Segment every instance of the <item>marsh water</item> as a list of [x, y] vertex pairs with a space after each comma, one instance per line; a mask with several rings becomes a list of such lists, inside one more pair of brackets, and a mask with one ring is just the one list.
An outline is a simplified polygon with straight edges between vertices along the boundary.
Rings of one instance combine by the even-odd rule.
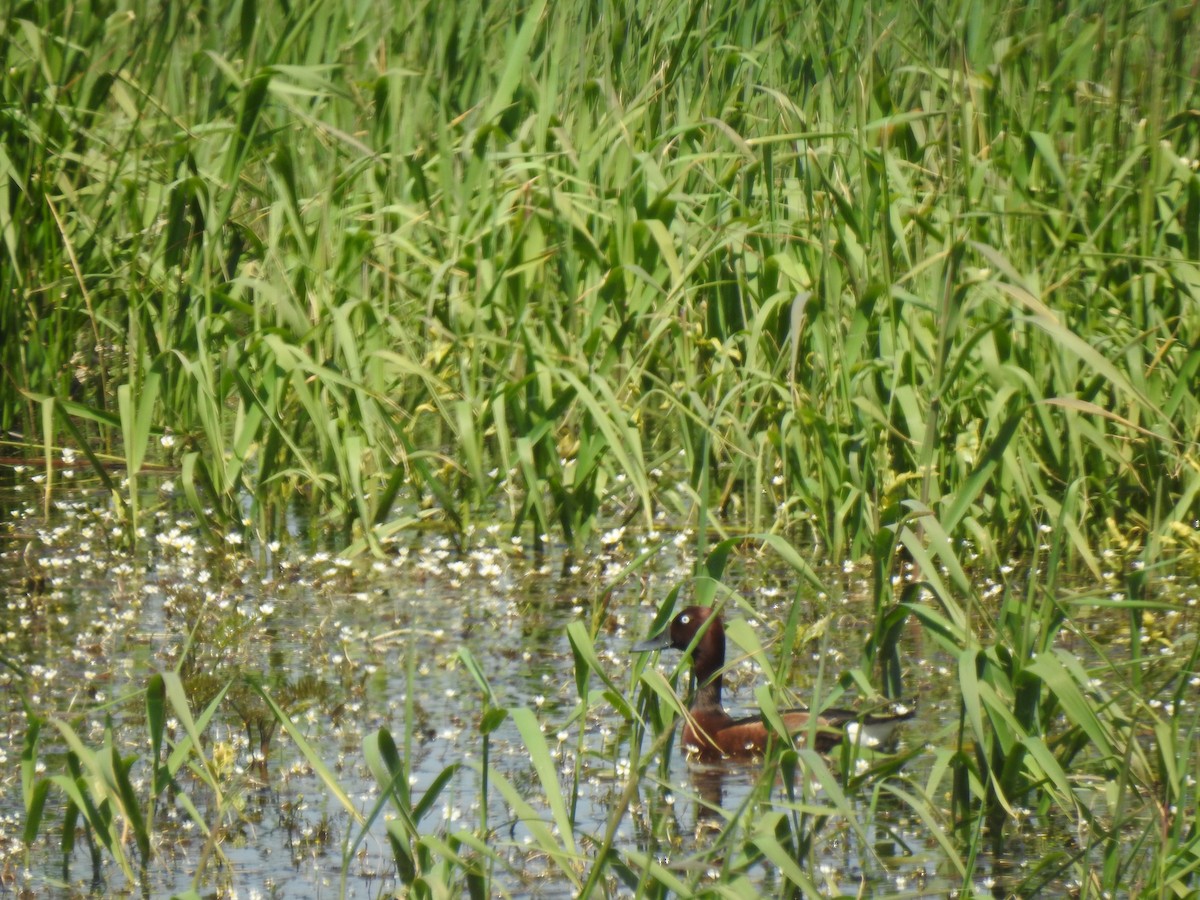
[[[37, 840], [27, 849], [20, 764], [31, 711], [69, 723], [89, 747], [103, 746], [107, 721], [122, 755], [149, 756], [144, 693], [154, 672], [179, 671], [196, 716], [226, 683], [261, 682], [287, 711], [299, 732], [364, 815], [380, 794], [362, 753], [365, 736], [386, 728], [409, 759], [414, 800], [458, 763], [420, 827], [432, 835], [486, 828], [504, 862], [492, 875], [496, 887], [515, 896], [572, 896], [573, 888], [493, 784], [482, 791], [484, 690], [467, 663], [476, 661], [498, 707], [533, 711], [555, 763], [558, 784], [545, 784], [510, 714], [487, 739], [487, 764], [549, 820], [548, 788], [574, 794], [575, 840], [604, 833], [628, 778], [633, 730], [592, 675], [587, 703], [581, 702], [567, 625], [579, 621], [595, 632], [595, 652], [608, 678], [630, 699], [638, 693], [630, 644], [649, 633], [660, 603], [680, 584], [686, 597], [695, 569], [694, 534], [616, 529], [602, 536], [598, 553], [573, 563], [559, 548], [537, 554], [499, 526], [481, 530], [463, 552], [446, 536], [430, 530], [389, 546], [386, 557], [353, 560], [224, 542], [217, 553], [196, 523], [162, 506], [131, 549], [123, 527], [107, 498], [83, 493], [56, 501], [45, 517], [35, 486], [6, 495], [0, 570], [6, 589], [2, 626], [4, 700], [0, 713], [0, 890], [70, 898], [94, 893], [160, 896], [188, 889], [203, 858], [205, 895], [259, 897], [380, 897], [400, 889], [381, 821], [346, 855], [361, 828], [332, 796], [319, 772], [251, 690], [232, 686], [205, 734], [206, 750], [226, 795], [225, 809], [206, 808], [213, 798], [186, 770], [178, 777], [204, 816], [223, 822], [215, 854], [175, 795], [160, 802], [145, 884], [131, 886], [106, 854], [96, 869], [82, 838], [63, 864], [61, 794], [51, 790]], [[793, 667], [798, 698], [859, 663], [868, 608], [866, 571], [847, 565], [822, 570], [834, 596], [808, 596], [777, 561], [748, 549], [725, 573], [729, 616], [746, 619], [766, 646], [798, 596], [817, 627]], [[820, 832], [812, 878], [830, 891], [881, 896], [947, 896], [962, 884], [913, 815], [868, 790], [856, 794], [864, 832], [833, 820]], [[690, 769], [673, 746], [650, 772], [616, 831], [616, 849], [648, 849], [667, 867], [720, 838], [722, 822], [740, 813], [764, 774], [754, 765]], [[951, 744], [959, 713], [950, 667], [912, 627], [905, 635], [907, 691], [920, 698], [918, 716], [903, 729], [896, 754]], [[1069, 840], [1029, 822], [1005, 859], [981, 859], [972, 879], [981, 890], [1002, 892], [1006, 874], [1037, 862], [1045, 846]], [[762, 667], [747, 659], [727, 675], [726, 706], [753, 711]], [[63, 747], [52, 727], [45, 727], [37, 751], [39, 773], [60, 771]], [[765, 861], [749, 875], [768, 894], [780, 877]], [[935, 755], [918, 751], [905, 765], [918, 782]], [[649, 839], [650, 821], [667, 818], [669, 834]], [[146, 791], [146, 766], [134, 763], [134, 786]], [[679, 659], [666, 654], [656, 664], [670, 677]], [[167, 733], [183, 737], [174, 719]]]

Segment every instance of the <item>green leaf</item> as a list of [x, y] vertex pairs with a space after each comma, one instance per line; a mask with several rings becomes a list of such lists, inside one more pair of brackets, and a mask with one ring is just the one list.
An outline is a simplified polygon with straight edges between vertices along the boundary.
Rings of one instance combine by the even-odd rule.
[[781, 812], [773, 811], [759, 818], [755, 823], [751, 840], [767, 859], [779, 869], [780, 873], [808, 896], [817, 897], [822, 895], [815, 884], [805, 875], [799, 864], [792, 854], [779, 843], [775, 833], [780, 824], [787, 821]]
[[522, 738], [544, 792], [565, 849], [570, 854], [576, 853], [572, 823], [568, 814], [562, 790], [558, 780], [556, 767], [538, 721], [532, 711], [526, 708], [510, 709], [510, 715]]
[[634, 719], [634, 711], [625, 698], [622, 690], [612, 681], [597, 655], [590, 634], [581, 621], [571, 621], [567, 627], [567, 634], [575, 659], [576, 688], [582, 700], [587, 698], [587, 675], [594, 672], [609, 689], [607, 694], [616, 707], [618, 712], [627, 720]]
[[1040, 654], [1026, 670], [1041, 679], [1069, 719], [1086, 733], [1102, 756], [1113, 757], [1117, 755], [1110, 732], [1101, 721], [1094, 706], [1082, 693], [1079, 682], [1068, 671], [1064, 658], [1070, 656], [1064, 649], [1057, 649], [1052, 652]]
[[581, 885], [575, 870], [580, 859], [574, 849], [574, 842], [569, 832], [560, 839], [556, 837], [543, 818], [505, 776], [493, 770], [489, 775], [489, 779], [501, 793], [517, 819], [530, 833], [538, 847], [552, 859], [566, 878], [577, 888]]
[[255, 681], [247, 679], [249, 686], [267, 704], [278, 723], [283, 727], [309, 764], [331, 794], [356, 823], [362, 824], [363, 816], [317, 751], [309, 742], [303, 733], [265, 690]]
[[540, 26], [545, 6], [545, 0], [536, 0], [533, 4], [524, 10], [522, 25], [515, 37], [508, 45], [503, 70], [482, 117], [483, 122], [492, 122], [511, 104], [515, 89], [528, 68], [529, 58], [529, 49], [535, 35]]

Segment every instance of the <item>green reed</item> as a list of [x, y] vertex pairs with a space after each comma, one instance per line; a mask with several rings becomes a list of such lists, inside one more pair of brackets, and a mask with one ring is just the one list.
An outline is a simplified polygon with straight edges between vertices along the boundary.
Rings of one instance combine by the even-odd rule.
[[[1194, 802], [1194, 720], [1184, 700], [1185, 668], [1163, 672], [1141, 648], [1156, 611], [1140, 573], [1197, 550], [1200, 196], [1193, 60], [1200, 22], [1188, 6], [939, 2], [928, 10], [853, 3], [496, 3], [489, 6], [228, 3], [11, 4], [3, 21], [0, 139], [0, 427], [15, 453], [43, 460], [48, 498], [62, 448], [80, 451], [136, 528], [150, 462], [166, 464], [205, 529], [379, 551], [385, 539], [433, 520], [467, 543], [478, 523], [501, 519], [537, 543], [560, 538], [583, 550], [609, 521], [695, 525], [709, 565], [699, 591], [716, 595], [733, 534], [756, 534], [817, 588], [791, 538], [815, 541], [830, 559], [871, 559], [875, 618], [851, 686], [904, 691], [904, 627], [913, 623], [954, 661], [962, 715], [924, 784], [889, 778], [873, 794], [911, 807], [970, 888], [974, 861], [1030, 804], [1040, 815], [1089, 823], [1079, 850], [1055, 861], [1094, 893], [1131, 884], [1166, 893], [1190, 886], [1197, 841], [1173, 810]], [[529, 745], [542, 797], [526, 800], [504, 779], [495, 782], [565, 881], [580, 890], [646, 874], [661, 890], [697, 887], [645, 854], [613, 849], [623, 805], [606, 836], [574, 833], [573, 789], [559, 781], [534, 715], [496, 706], [486, 691], [481, 736], [510, 715]], [[404, 765], [381, 733], [369, 751], [384, 804], [402, 815], [389, 832], [398, 870], [472, 890], [501, 859], [481, 831], [429, 836], [397, 779]], [[1082, 665], [1058, 641], [1105, 597], [1064, 595], [1060, 574], [1077, 563], [1102, 576], [1104, 549], [1140, 566], [1127, 582], [1131, 659]], [[797, 892], [815, 889], [779, 852], [801, 857], [818, 821], [854, 811], [835, 792], [818, 811], [791, 796], [769, 835], [735, 815], [726, 839], [773, 860]], [[136, 833], [154, 821], [122, 792], [123, 763], [79, 742], [62, 790], [89, 774], [100, 795], [69, 798], [103, 846], [116, 815]], [[654, 670], [639, 670], [630, 727], [658, 742], [630, 767], [624, 804], [658, 765], [681, 701], [674, 686]], [[1043, 564], [988, 603], [968, 573], [1020, 554]], [[591, 697], [596, 624], [572, 633], [583, 722]], [[767, 709], [788, 684], [789, 657], [766, 652]], [[297, 730], [295, 741], [351, 817], [360, 815]], [[29, 780], [26, 813], [35, 835], [47, 789]], [[792, 610], [782, 642], [788, 653], [812, 638]], [[1087, 790], [1106, 784], [1103, 808]]]
[[1186, 518], [1200, 484], [1191, 460], [1200, 411], [1189, 387], [1197, 371], [1195, 133], [1185, 112], [1197, 98], [1180, 65], [1197, 24], [1160, 3], [1135, 16], [1078, 5], [1051, 17], [1041, 7], [941, 4], [936, 15], [825, 3], [794, 10], [774, 5], [496, 6], [458, 16], [426, 5], [276, 9], [246, 1], [204, 9], [16, 6], [6, 21], [3, 169], [13, 189], [4, 209], [2, 424], [29, 453], [50, 458], [63, 443], [123, 452], [132, 478], [124, 496], [136, 521], [137, 472], [151, 456], [180, 465], [183, 492], [216, 528], [281, 537], [293, 511], [356, 549], [431, 516], [464, 534], [503, 508], [517, 526], [585, 546], [607, 515], [692, 517], [702, 488], [726, 527], [808, 529], [838, 556], [868, 551], [892, 503], [919, 502], [993, 558], [1037, 544], [1036, 516], [1057, 516], [1064, 484], [1078, 484], [1072, 553], [1090, 561], [1105, 517], [1121, 514], [1127, 531], [1164, 535]]
[[[214, 857], [222, 860], [221, 837], [231, 803], [228, 781], [216, 754], [199, 739], [226, 695], [222, 689], [196, 720], [177, 674], [152, 675], [145, 690], [145, 723], [150, 755], [123, 754], [111, 717], [106, 715], [100, 746], [89, 745], [79, 722], [41, 716], [26, 702], [27, 730], [21, 758], [21, 784], [26, 807], [22, 838], [28, 850], [49, 826], [47, 805], [51, 797], [62, 794], [62, 815], [59, 845], [63, 858], [63, 881], [67, 881], [79, 831], [89, 848], [95, 889], [104, 887], [102, 868], [106, 854], [117, 866], [128, 884], [143, 884], [159, 838], [156, 821], [158, 805], [169, 799], [182, 809], [206, 841], [194, 873], [194, 887], [204, 882], [207, 861]], [[211, 799], [210, 812], [202, 813], [184, 784], [201, 785]], [[41, 731], [52, 724], [62, 745], [46, 747]], [[176, 739], [169, 739], [166, 727], [168, 713], [183, 733]], [[134, 778], [133, 768], [149, 769], [147, 775]]]

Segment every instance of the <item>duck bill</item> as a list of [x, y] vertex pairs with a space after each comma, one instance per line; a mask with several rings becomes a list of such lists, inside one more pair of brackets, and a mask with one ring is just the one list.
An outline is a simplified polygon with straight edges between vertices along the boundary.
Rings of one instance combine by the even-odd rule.
[[634, 644], [630, 649], [634, 652], [647, 652], [666, 649], [672, 646], [671, 640], [670, 629], [668, 628], [656, 635]]

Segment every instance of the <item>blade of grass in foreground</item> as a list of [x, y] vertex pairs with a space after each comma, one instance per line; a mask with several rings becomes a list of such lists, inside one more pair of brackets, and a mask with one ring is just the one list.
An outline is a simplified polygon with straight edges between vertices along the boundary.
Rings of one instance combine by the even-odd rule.
[[[574, 848], [574, 837], [569, 831], [564, 834], [560, 828], [551, 828], [540, 813], [527, 801], [509, 779], [498, 772], [493, 771], [490, 780], [497, 788], [505, 799], [521, 826], [527, 829], [541, 851], [554, 861], [559, 872], [578, 890], [580, 886], [578, 873], [583, 864], [583, 859]], [[558, 804], [563, 805], [560, 796]]]
[[510, 715], [522, 738], [544, 792], [566, 852], [573, 855], [577, 853], [574, 837], [573, 828], [558, 779], [556, 768], [540, 724], [532, 710], [525, 708], [510, 709]]
[[328, 766], [291, 719], [270, 696], [262, 686], [252, 679], [247, 678], [247, 684], [267, 705], [278, 723], [282, 725], [309, 764], [329, 791], [355, 822], [361, 825], [364, 821], [364, 817], [342, 787]]

